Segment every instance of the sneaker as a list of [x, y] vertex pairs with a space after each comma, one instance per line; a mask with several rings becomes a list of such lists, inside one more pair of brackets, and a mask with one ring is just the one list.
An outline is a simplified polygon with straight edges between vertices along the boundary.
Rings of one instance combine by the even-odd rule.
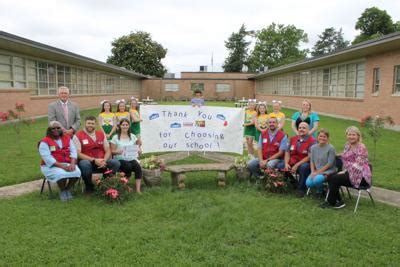
[[333, 205], [333, 208], [338, 209], [344, 208], [346, 206], [344, 202], [340, 201], [339, 201], [334, 204], [336, 205]]
[[60, 200], [64, 202], [67, 201], [68, 201], [68, 196], [67, 191], [64, 190], [60, 192]]
[[322, 203], [321, 203], [320, 207], [323, 208], [329, 208], [334, 207], [328, 202], [324, 202]]
[[299, 189], [296, 193], [296, 197], [301, 198], [303, 198], [304, 197], [306, 193], [304, 191], [300, 190]]

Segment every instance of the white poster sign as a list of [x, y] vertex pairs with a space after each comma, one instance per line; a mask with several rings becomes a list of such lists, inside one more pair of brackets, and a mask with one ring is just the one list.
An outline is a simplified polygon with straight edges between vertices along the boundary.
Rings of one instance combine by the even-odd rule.
[[216, 107], [206, 106], [201, 107], [183, 106], [151, 105], [141, 106], [141, 116], [143, 120], [141, 124], [141, 130], [142, 148], [144, 153], [168, 151], [205, 151], [230, 152], [242, 154], [243, 150], [243, 133], [244, 111], [239, 108]]

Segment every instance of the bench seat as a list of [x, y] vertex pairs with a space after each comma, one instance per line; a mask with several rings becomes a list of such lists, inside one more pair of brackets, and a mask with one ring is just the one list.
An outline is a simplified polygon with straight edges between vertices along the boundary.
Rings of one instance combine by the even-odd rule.
[[171, 181], [173, 186], [178, 186], [179, 190], [185, 188], [184, 181], [186, 177], [185, 172], [212, 171], [218, 171], [217, 181], [219, 186], [225, 186], [226, 182], [226, 175], [227, 171], [228, 171], [234, 167], [232, 163], [208, 163], [206, 164], [195, 164], [177, 165], [173, 165], [167, 166], [165, 170], [171, 172]]

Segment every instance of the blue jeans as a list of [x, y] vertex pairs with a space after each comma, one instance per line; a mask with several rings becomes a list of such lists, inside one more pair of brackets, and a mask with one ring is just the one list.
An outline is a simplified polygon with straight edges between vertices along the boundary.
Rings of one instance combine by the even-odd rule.
[[[306, 187], [306, 180], [309, 175], [310, 175], [311, 171], [309, 162], [304, 162], [306, 163], [303, 163], [298, 167], [296, 172], [299, 174], [299, 180], [297, 189], [304, 192], [305, 193], [307, 188]], [[281, 162], [277, 164], [276, 168], [280, 169], [284, 169], [285, 167], [285, 166], [284, 162]]]
[[107, 168], [106, 168], [99, 169], [95, 164], [88, 160], [80, 160], [78, 164], [79, 167], [81, 171], [82, 179], [83, 179], [85, 184], [85, 188], [87, 192], [91, 192], [94, 191], [94, 185], [92, 181], [92, 174], [95, 173], [104, 173], [108, 167], [108, 169], [112, 170], [114, 174], [118, 171], [120, 167], [120, 162], [115, 159], [111, 159], [106, 162], [107, 164]]
[[306, 186], [309, 188], [316, 187], [317, 189], [317, 193], [322, 193], [323, 189], [323, 184], [326, 180], [326, 178], [323, 174], [319, 174], [315, 176], [314, 177], [312, 181], [309, 175], [306, 181]]
[[[263, 175], [263, 174], [261, 171], [259, 164], [259, 160], [258, 159], [254, 159], [250, 161], [249, 160], [247, 167], [252, 175], [256, 177], [259, 177]], [[285, 162], [281, 159], [274, 159], [267, 162], [266, 166], [263, 166], [268, 169], [272, 169], [279, 168], [278, 166]]]

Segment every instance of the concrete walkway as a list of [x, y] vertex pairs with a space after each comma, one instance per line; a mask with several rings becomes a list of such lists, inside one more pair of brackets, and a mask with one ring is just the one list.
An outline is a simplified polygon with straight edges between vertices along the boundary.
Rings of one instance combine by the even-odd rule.
[[[17, 197], [21, 195], [34, 192], [39, 192], [43, 179], [33, 181], [10, 186], [0, 187], [0, 199]], [[371, 190], [374, 200], [393, 206], [400, 208], [400, 192], [377, 187], [372, 187], [372, 190]], [[220, 162], [224, 162], [233, 163], [234, 157], [226, 154], [213, 152], [206, 152], [205, 154], [198, 152], [190, 152], [190, 155], [195, 155]], [[174, 161], [183, 159], [189, 156], [187, 152], [178, 152], [176, 153], [170, 153], [158, 156], [166, 161], [166, 163]], [[368, 197], [367, 193], [363, 191], [362, 196], [364, 197]], [[357, 191], [351, 189], [352, 193], [356, 195]], [[44, 189], [47, 190], [47, 184]]]

